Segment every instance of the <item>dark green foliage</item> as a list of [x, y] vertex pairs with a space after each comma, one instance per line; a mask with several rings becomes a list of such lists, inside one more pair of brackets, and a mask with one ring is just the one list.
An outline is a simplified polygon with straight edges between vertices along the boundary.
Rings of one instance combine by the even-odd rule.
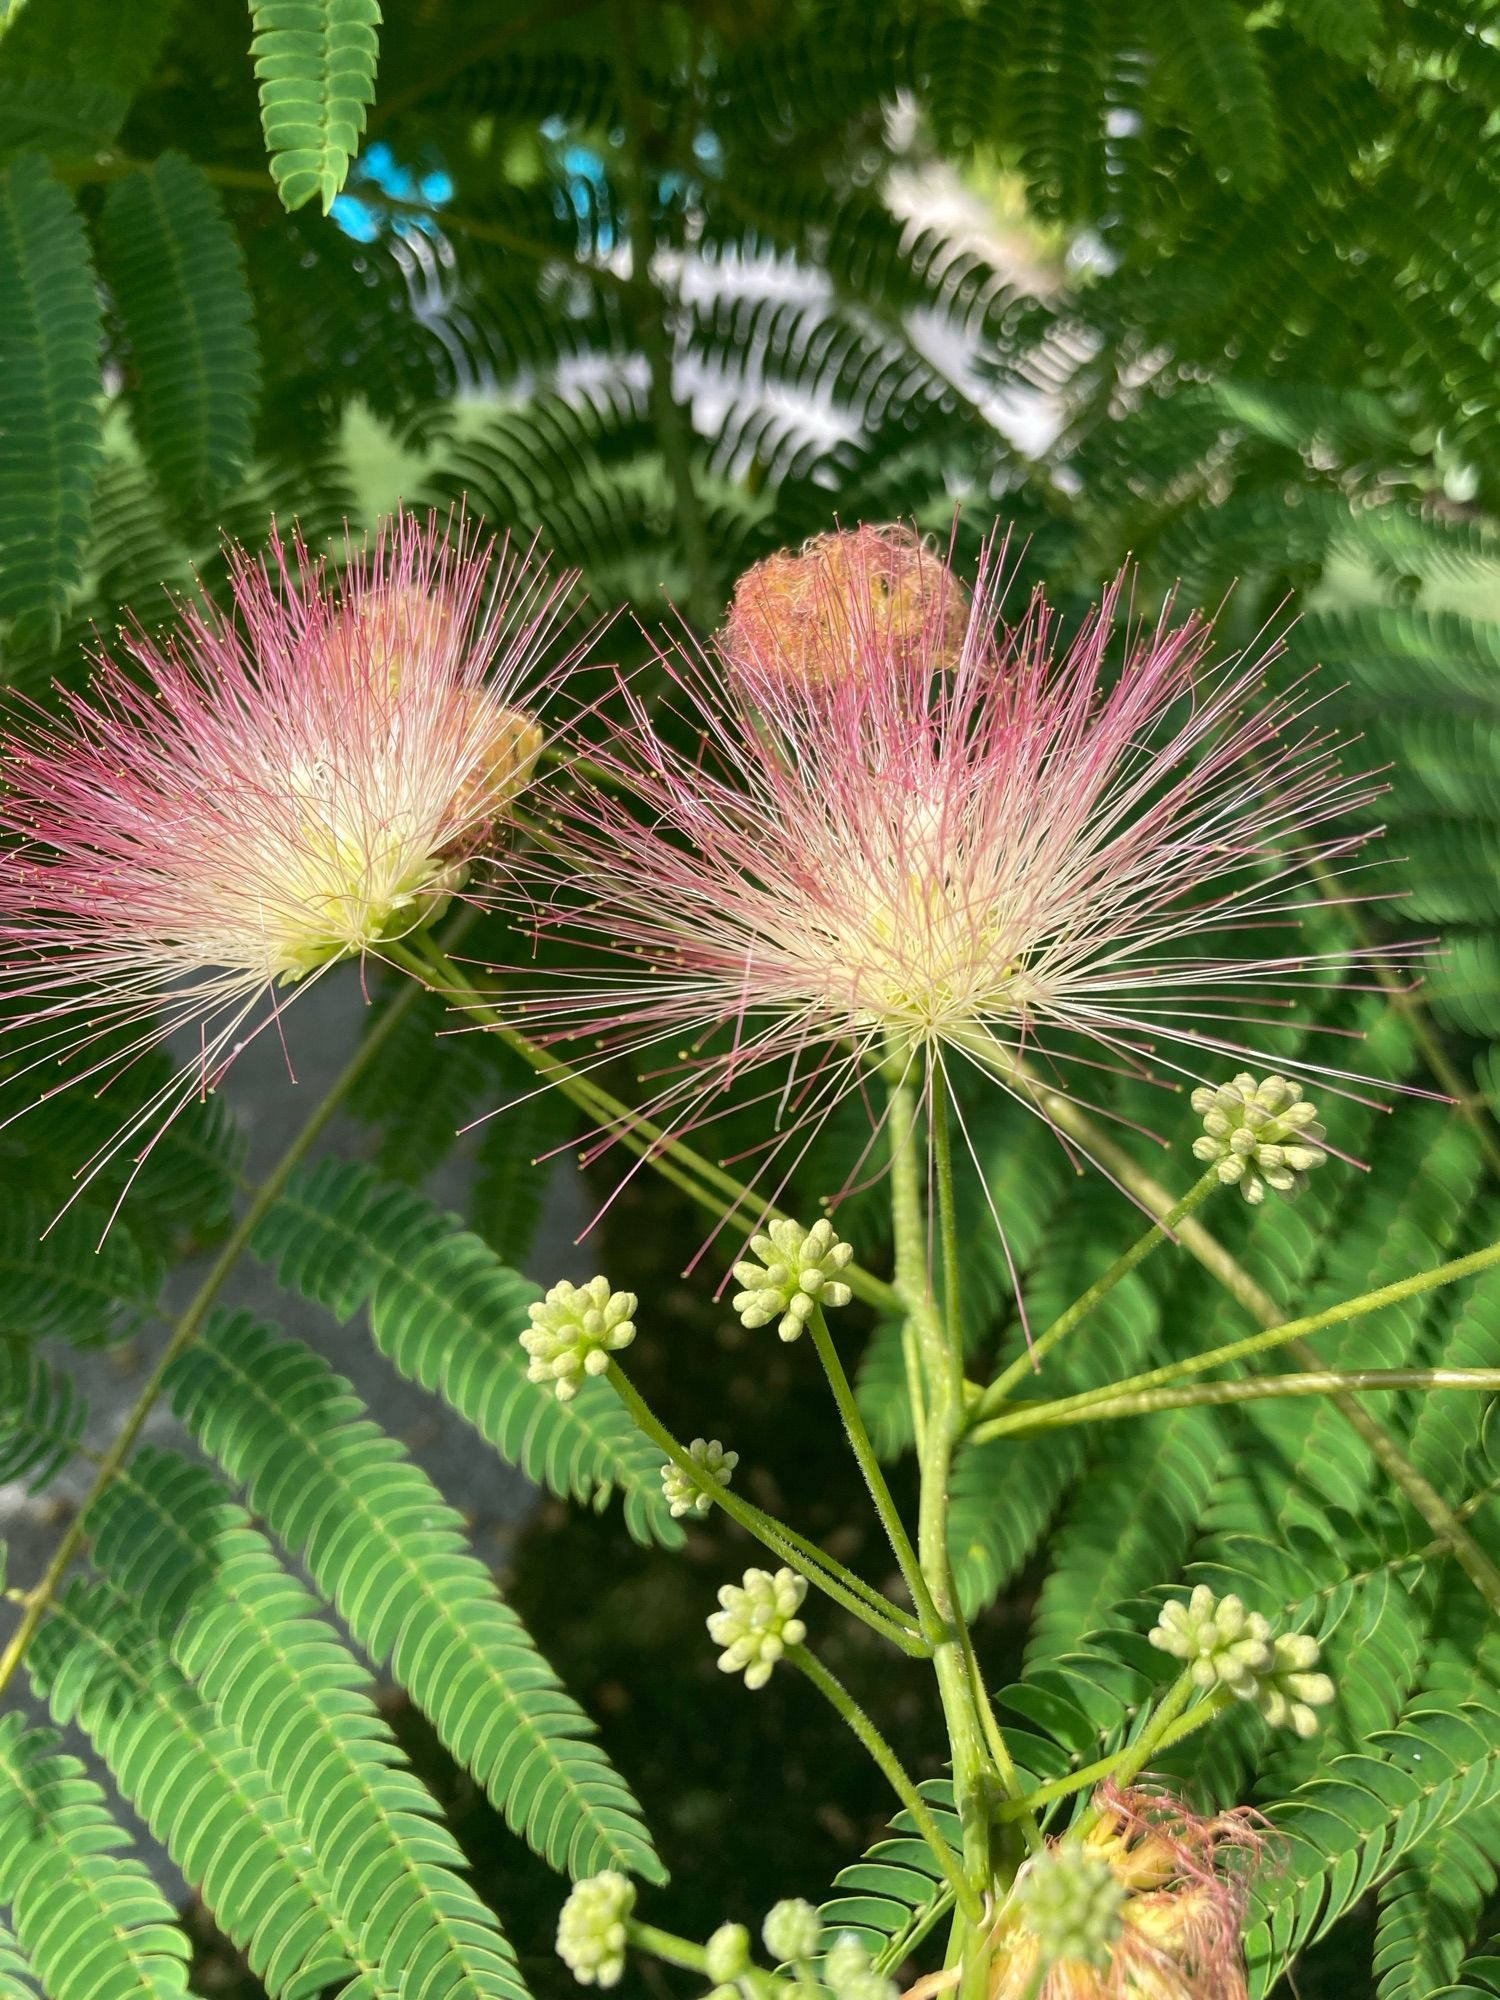
[[111, 1820], [100, 1791], [75, 1757], [57, 1753], [53, 1733], [28, 1730], [20, 1713], [0, 1717], [0, 1897], [9, 1906], [14, 1935], [51, 2000], [168, 2000], [185, 1992], [186, 1941], [163, 1894], [128, 1848], [128, 1836]]
[[245, 467], [251, 455], [259, 364], [240, 249], [216, 193], [199, 169], [179, 154], [168, 153], [141, 171], [115, 183], [106, 193], [99, 238], [101, 270], [118, 310], [127, 354], [136, 432], [145, 455], [165, 490], [195, 512], [217, 498]]
[[0, 433], [6, 441], [0, 464], [0, 619], [57, 625], [67, 594], [79, 579], [86, 550], [93, 474], [100, 454], [100, 320], [96, 286], [81, 220], [67, 191], [53, 178], [44, 159], [25, 155], [0, 170]]
[[[0, 26], [0, 600], [5, 678], [29, 696], [87, 676], [81, 647], [127, 614], [168, 625], [162, 581], [223, 593], [220, 528], [260, 545], [273, 512], [319, 541], [394, 497], [451, 499], [578, 567], [595, 610], [659, 614], [664, 591], [707, 628], [747, 562], [845, 519], [908, 516], [970, 560], [995, 525], [1016, 524], [1017, 592], [1043, 578], [1067, 619], [1129, 552], [1141, 564], [1136, 603], [1221, 602], [1227, 647], [1288, 627], [1278, 683], [1320, 666], [1325, 715], [1391, 776], [1379, 813], [1402, 902], [1356, 899], [1318, 938], [1435, 937], [1417, 1016], [1379, 996], [1332, 1003], [1325, 1026], [1370, 1032], [1350, 1066], [1500, 1099], [1500, 172], [1500, 57], [1486, 12], [1447, 0], [803, 0], [755, 9], [636, 0], [640, 103], [622, 89], [617, 6], [497, 11], [480, 0], [254, 0], [250, 8], [28, 0]], [[216, 1320], [173, 1373], [178, 1405], [313, 1591], [214, 1474], [152, 1449], [138, 1454], [88, 1518], [94, 1571], [55, 1606], [30, 1661], [274, 1992], [309, 2000], [325, 1970], [347, 2000], [519, 1994], [515, 1959], [326, 1605], [430, 1720], [444, 1749], [554, 1868], [662, 1874], [634, 1801], [433, 1487], [312, 1351], [241, 1318]], [[1164, 1592], [1202, 1579], [1323, 1640], [1340, 1697], [1317, 1740], [1272, 1737], [1247, 1707], [1161, 1760], [1198, 1804], [1254, 1801], [1287, 1839], [1255, 1887], [1257, 1995], [1368, 1926], [1339, 1988], [1407, 2000], [1496, 1992], [1496, 1638], [1472, 1589], [1335, 1411], [1291, 1401], [1161, 1415], [961, 1451], [952, 1475], [954, 1564], [1025, 1773], [1055, 1779], [1125, 1740], [1163, 1668], [1143, 1638]], [[381, 1351], [559, 1499], [622, 1504], [639, 1564], [683, 1538], [662, 1505], [658, 1466], [597, 1383], [566, 1407], [528, 1383], [516, 1337], [536, 1288], [520, 1274], [551, 1168], [579, 1119], [486, 1036], [458, 1034], [423, 1000], [385, 1044], [355, 1093], [376, 1168], [329, 1162], [299, 1174], [254, 1239], [282, 1283], [342, 1320], [364, 1310]], [[169, 1258], [226, 1227], [235, 1193], [235, 1136], [213, 1099], [144, 1156], [110, 1159], [46, 1236], [88, 1164], [165, 1075], [152, 1055], [91, 1094], [64, 1090], [0, 1134], [0, 1476], [41, 1487], [75, 1455], [84, 1411], [66, 1359], [36, 1342], [102, 1343], [136, 1331]], [[1331, 1163], [1295, 1205], [1214, 1199], [1208, 1222], [1281, 1309], [1308, 1311], [1494, 1239], [1494, 1140], [1443, 1104], [1404, 1103], [1392, 1119], [1331, 1099], [1330, 1134], [1372, 1174]], [[8, 1721], [0, 1741], [0, 1994], [132, 2000], [181, 1992], [184, 1941], [77, 1767]], [[963, 1119], [1007, 1242], [970, 1186], [961, 1218], [969, 1372], [979, 1379], [1025, 1352], [1010, 1264], [1039, 1333], [1145, 1224], [998, 1093], [964, 1096]], [[1047, 1398], [1238, 1337], [1251, 1321], [1211, 1277], [1164, 1247], [1014, 1390]], [[1500, 1295], [1493, 1274], [1319, 1336], [1329, 1364], [1494, 1366]], [[1494, 1556], [1500, 1425], [1460, 1396], [1382, 1398], [1381, 1420]], [[905, 1822], [840, 1880], [829, 1914], [866, 1933], [892, 1974], [944, 1900], [924, 1850]], [[899, 1322], [881, 1320], [860, 1360], [859, 1399], [899, 1487], [911, 1438]], [[1160, 1177], [1186, 1186], [1192, 1123], [1158, 1093], [1092, 1078], [1110, 1110], [1167, 1138]], [[794, 1189], [803, 1207], [842, 1185], [868, 1134], [858, 1106], [808, 1154]], [[466, 1144], [478, 1174], [462, 1224], [418, 1191], [463, 1127], [504, 1105]], [[369, 123], [399, 170], [447, 175], [452, 199], [384, 192], [354, 164]], [[879, 1186], [837, 1211], [872, 1268], [886, 1252]], [[620, 620], [590, 652], [637, 664], [642, 642]], [[736, 1403], [750, 1473], [760, 1407]], [[722, 1856], [693, 1858], [723, 1906]]]
[[308, 1570], [371, 1657], [389, 1664], [455, 1757], [495, 1792], [496, 1800], [555, 1865], [586, 1873], [608, 1862], [660, 1880], [662, 1873], [627, 1790], [589, 1738], [591, 1726], [556, 1683], [464, 1541], [462, 1522], [398, 1445], [369, 1422], [347, 1385], [302, 1345], [276, 1337], [243, 1315], [217, 1318], [205, 1339], [176, 1365], [173, 1388], [179, 1413]]
[[627, 1525], [636, 1539], [678, 1543], [682, 1537], [662, 1498], [659, 1454], [639, 1435], [605, 1383], [590, 1381], [566, 1404], [528, 1379], [519, 1337], [537, 1288], [503, 1265], [485, 1243], [406, 1188], [381, 1184], [367, 1169], [331, 1161], [296, 1179], [261, 1226], [254, 1246], [275, 1267], [279, 1280], [345, 1318], [368, 1303], [372, 1335], [402, 1373], [439, 1394], [497, 1450], [562, 1496], [606, 1506], [614, 1489], [621, 1491]]

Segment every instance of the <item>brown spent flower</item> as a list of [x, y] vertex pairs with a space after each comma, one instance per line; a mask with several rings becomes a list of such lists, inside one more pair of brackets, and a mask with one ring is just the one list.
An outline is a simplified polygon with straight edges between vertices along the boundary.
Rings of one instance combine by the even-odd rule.
[[1081, 1852], [1104, 1861], [1124, 1892], [1117, 1931], [1107, 1952], [1092, 1959], [1062, 1956], [1032, 1927], [1025, 1897], [1012, 1896], [1002, 1909], [993, 1942], [990, 2000], [1246, 2000], [1242, 1934], [1250, 1867], [1265, 1842], [1248, 1807], [1209, 1817], [1199, 1816], [1170, 1794], [1144, 1785], [1122, 1790], [1108, 1783], [1094, 1795], [1100, 1817], [1080, 1844]]
[[871, 649], [947, 665], [957, 660], [969, 622], [968, 596], [945, 561], [910, 526], [887, 525], [835, 531], [809, 540], [799, 551], [780, 551], [743, 574], [717, 645], [731, 673], [770, 684], [787, 675], [802, 681], [828, 680], [832, 672], [856, 673]]

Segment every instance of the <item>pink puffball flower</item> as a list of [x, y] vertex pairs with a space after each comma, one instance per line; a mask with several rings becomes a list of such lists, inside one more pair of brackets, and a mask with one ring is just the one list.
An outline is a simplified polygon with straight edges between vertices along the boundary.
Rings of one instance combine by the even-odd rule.
[[55, 1090], [89, 1077], [103, 1090], [137, 1056], [185, 1028], [196, 1033], [197, 1057], [131, 1119], [90, 1168], [133, 1143], [140, 1157], [192, 1095], [210, 1090], [249, 1041], [280, 1016], [289, 998], [337, 961], [372, 953], [427, 924], [491, 848], [543, 745], [539, 725], [516, 703], [518, 690], [555, 625], [564, 586], [458, 523], [399, 515], [335, 569], [274, 537], [263, 560], [230, 549], [232, 610], [184, 605], [176, 633], [159, 641], [138, 628], [121, 636], [127, 663], [100, 657], [87, 692], [61, 692], [57, 713], [22, 706], [0, 732], [0, 825], [10, 840], [0, 864], [0, 986], [13, 1087], [45, 1065], [63, 1069]]
[[[1242, 1037], [1296, 985], [1344, 983], [1358, 951], [1322, 958], [1297, 948], [1307, 863], [1350, 855], [1369, 836], [1335, 824], [1376, 795], [1367, 777], [1340, 775], [1335, 738], [1314, 721], [1305, 695], [1270, 692], [1263, 660], [1209, 661], [1210, 625], [1200, 617], [1118, 632], [1126, 578], [1118, 579], [1066, 644], [1039, 594], [1014, 626], [1002, 623], [1003, 550], [988, 553], [970, 595], [938, 556], [902, 530], [861, 529], [774, 559], [742, 581], [714, 659], [674, 646], [661, 659], [673, 686], [658, 716], [625, 684], [626, 726], [593, 756], [603, 771], [554, 792], [547, 859], [530, 871], [539, 931], [569, 938], [586, 962], [518, 981], [509, 1019], [547, 1041], [586, 1037], [602, 1059], [670, 1045], [644, 1114], [679, 1136], [713, 1116], [735, 1081], [762, 1070], [783, 1168], [844, 1096], [865, 1090], [872, 1075], [976, 1070], [1037, 1108], [1032, 1080], [1071, 1100], [1099, 1067], [1196, 1082], [1254, 1054]], [[1277, 925], [1294, 932], [1285, 956], [1236, 955], [1237, 934]]]

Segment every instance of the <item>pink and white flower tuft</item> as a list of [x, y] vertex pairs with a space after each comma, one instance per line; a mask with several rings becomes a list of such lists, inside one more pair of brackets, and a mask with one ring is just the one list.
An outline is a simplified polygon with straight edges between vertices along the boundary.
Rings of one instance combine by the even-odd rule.
[[[970, 599], [941, 559], [902, 531], [861, 530], [750, 573], [713, 661], [676, 649], [662, 660], [676, 691], [659, 720], [626, 685], [629, 726], [599, 756], [603, 780], [558, 792], [540, 924], [590, 949], [600, 963], [531, 982], [510, 1018], [545, 1038], [592, 1037], [605, 1055], [643, 1051], [669, 1035], [681, 1053], [644, 1110], [677, 1134], [711, 1117], [731, 1082], [764, 1066], [784, 1148], [804, 1140], [874, 1068], [971, 1067], [1034, 1103], [1025, 1075], [1070, 1098], [1100, 1064], [1141, 1074], [1216, 1075], [1219, 1057], [1251, 1055], [1241, 1036], [1287, 986], [1348, 981], [1352, 953], [1324, 959], [1296, 948], [1306, 863], [1350, 855], [1367, 837], [1334, 824], [1377, 792], [1366, 776], [1340, 776], [1336, 742], [1297, 700], [1267, 691], [1264, 660], [1209, 664], [1210, 625], [1196, 617], [1126, 634], [1120, 671], [1109, 670], [1126, 579], [1117, 580], [1065, 648], [1039, 595], [1014, 627], [1001, 623], [1003, 550], [989, 552]], [[1286, 955], [1234, 954], [1235, 933], [1281, 925], [1294, 932]]]
[[139, 629], [122, 636], [129, 665], [101, 657], [87, 693], [64, 693], [58, 714], [22, 707], [0, 734], [0, 826], [11, 840], [0, 866], [0, 1002], [20, 1078], [60, 1063], [60, 1089], [84, 1076], [109, 1082], [138, 1055], [184, 1027], [197, 1030], [198, 1058], [128, 1122], [93, 1167], [134, 1142], [143, 1152], [188, 1099], [213, 1087], [237, 1053], [280, 1014], [285, 991], [422, 926], [466, 881], [537, 761], [542, 732], [516, 702], [518, 688], [557, 622], [564, 586], [458, 523], [400, 515], [335, 570], [275, 538], [263, 561], [230, 551], [233, 612], [184, 606], [178, 635], [159, 642]]

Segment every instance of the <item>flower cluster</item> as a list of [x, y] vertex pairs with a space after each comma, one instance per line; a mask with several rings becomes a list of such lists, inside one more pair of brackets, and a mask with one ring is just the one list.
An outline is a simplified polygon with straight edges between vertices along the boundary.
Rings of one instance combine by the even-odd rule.
[[[672, 1518], [692, 1515], [701, 1518], [709, 1515], [713, 1502], [709, 1492], [673, 1461], [669, 1460], [660, 1467], [663, 1490]], [[739, 1461], [738, 1453], [726, 1450], [718, 1439], [706, 1440], [700, 1437], [692, 1440], [688, 1447], [689, 1454], [706, 1479], [723, 1488], [730, 1486], [733, 1472]]]
[[1201, 1818], [1171, 1796], [1142, 1787], [1122, 1790], [1108, 1785], [1094, 1796], [1097, 1819], [1080, 1843], [1050, 1842], [1023, 1870], [996, 1924], [990, 2000], [1116, 2000], [1127, 1993], [1137, 2000], [1245, 2000], [1241, 1939], [1248, 1864], [1262, 1844], [1247, 1810]]
[[[1129, 627], [1122, 578], [1063, 648], [1040, 597], [1014, 625], [1002, 622], [1004, 553], [989, 555], [969, 598], [935, 557], [908, 540], [860, 531], [775, 560], [743, 581], [716, 662], [678, 648], [661, 659], [672, 688], [662, 713], [622, 677], [623, 726], [548, 796], [549, 841], [510, 900], [518, 923], [580, 950], [591, 969], [562, 981], [511, 965], [497, 1007], [509, 1023], [547, 1041], [586, 1037], [601, 1061], [681, 1039], [640, 1112], [669, 1134], [686, 1134], [760, 1090], [778, 1111], [760, 1170], [801, 1154], [838, 1104], [867, 1092], [871, 1072], [927, 1074], [978, 1072], [1056, 1121], [1100, 1070], [1197, 1079], [1215, 1059], [1243, 1057], [1268, 990], [1346, 982], [1360, 953], [1307, 954], [1300, 936], [1303, 867], [1348, 856], [1365, 836], [1348, 832], [1350, 810], [1374, 795], [1365, 777], [1339, 774], [1336, 743], [1291, 698], [1268, 691], [1263, 661], [1209, 661], [1210, 628], [1198, 618]], [[1264, 1155], [1258, 1179], [1300, 1172], [1308, 1132], [1300, 1127]], [[1235, 957], [1235, 930], [1286, 930], [1286, 955]], [[771, 1304], [784, 1335], [796, 1337], [797, 1315]], [[752, 1276], [745, 1292], [778, 1290]]]
[[1236, 1595], [1217, 1597], [1207, 1586], [1198, 1585], [1187, 1601], [1168, 1601], [1148, 1636], [1152, 1645], [1185, 1663], [1199, 1687], [1224, 1686], [1239, 1698], [1253, 1702], [1272, 1727], [1288, 1727], [1304, 1739], [1317, 1733], [1317, 1709], [1333, 1701], [1335, 1686], [1328, 1674], [1314, 1671], [1321, 1655], [1317, 1640], [1304, 1633], [1273, 1636], [1268, 1622], [1261, 1614], [1248, 1611]]
[[1326, 1134], [1317, 1117], [1317, 1107], [1303, 1096], [1299, 1084], [1277, 1074], [1258, 1080], [1246, 1071], [1221, 1086], [1196, 1088], [1191, 1097], [1192, 1108], [1202, 1116], [1205, 1130], [1192, 1148], [1197, 1159], [1217, 1163], [1218, 1178], [1227, 1185], [1238, 1185], [1246, 1202], [1260, 1204], [1268, 1187], [1284, 1194], [1299, 1193], [1309, 1172], [1325, 1163], [1327, 1156], [1319, 1144]]
[[807, 1581], [787, 1567], [772, 1573], [752, 1567], [745, 1572], [740, 1586], [724, 1584], [717, 1593], [721, 1609], [708, 1617], [707, 1626], [712, 1641], [722, 1649], [718, 1664], [722, 1672], [743, 1672], [747, 1688], [758, 1689], [768, 1681], [775, 1665], [789, 1647], [800, 1644], [806, 1634], [805, 1623], [796, 1615], [806, 1595]]
[[597, 1276], [580, 1288], [565, 1280], [553, 1286], [541, 1301], [531, 1303], [528, 1309], [532, 1325], [519, 1336], [530, 1359], [528, 1379], [551, 1386], [558, 1401], [572, 1400], [584, 1378], [604, 1373], [611, 1354], [625, 1349], [635, 1338], [633, 1315], [638, 1305], [636, 1294], [613, 1291], [606, 1277]]
[[528, 564], [501, 557], [464, 524], [400, 515], [367, 547], [350, 545], [337, 572], [274, 536], [262, 561], [230, 549], [231, 610], [182, 605], [175, 636], [123, 633], [126, 663], [100, 658], [87, 692], [63, 691], [57, 716], [18, 705], [0, 736], [0, 830], [12, 840], [0, 867], [0, 989], [23, 1074], [46, 1067], [107, 1089], [141, 1053], [173, 1036], [190, 1036], [199, 1051], [90, 1163], [96, 1170], [128, 1144], [139, 1159], [189, 1098], [212, 1089], [241, 1050], [284, 1012], [287, 999], [338, 960], [380, 951], [428, 925], [453, 893], [485, 893], [473, 869], [496, 854], [506, 820], [537, 759], [542, 731], [518, 703], [519, 689], [555, 624], [559, 592]]
[[766, 1233], [751, 1238], [751, 1256], [735, 1264], [734, 1275], [744, 1289], [734, 1295], [733, 1306], [747, 1328], [754, 1329], [775, 1321], [782, 1342], [797, 1340], [816, 1307], [842, 1307], [853, 1297], [849, 1285], [834, 1276], [852, 1261], [852, 1247], [838, 1238], [831, 1223], [822, 1218], [807, 1231], [789, 1217], [771, 1222]]
[[607, 1988], [618, 1984], [624, 1972], [627, 1937], [627, 1921], [634, 1906], [636, 1890], [629, 1877], [609, 1869], [574, 1885], [560, 1912], [556, 1938], [557, 1953], [579, 1983]]

